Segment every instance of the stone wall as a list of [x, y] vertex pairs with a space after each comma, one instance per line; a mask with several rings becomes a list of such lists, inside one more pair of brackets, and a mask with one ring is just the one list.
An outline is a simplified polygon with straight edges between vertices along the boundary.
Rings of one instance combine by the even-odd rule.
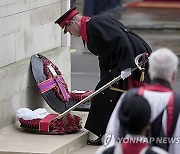
[[70, 62], [70, 55], [69, 51], [70, 41], [70, 36], [62, 34], [61, 30], [58, 26], [53, 23], [56, 19], [70, 7], [70, 0], [1, 0], [0, 3], [0, 86], [0, 129], [11, 124], [15, 121], [15, 114], [17, 109], [21, 107], [27, 107], [31, 109], [34, 109], [38, 107], [45, 107], [51, 111], [42, 98], [37, 88], [33, 77], [31, 72], [30, 63], [30, 57], [34, 54], [41, 53], [49, 58], [54, 64], [58, 66], [70, 88], [70, 80], [71, 82], [70, 73], [71, 69]]

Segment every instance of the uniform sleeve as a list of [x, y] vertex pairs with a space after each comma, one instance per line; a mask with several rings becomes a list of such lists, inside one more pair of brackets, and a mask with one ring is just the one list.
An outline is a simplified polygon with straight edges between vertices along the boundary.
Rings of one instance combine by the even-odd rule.
[[[102, 43], [110, 49], [113, 53], [115, 60], [118, 61], [118, 67], [120, 70], [121, 71], [127, 68], [130, 68], [135, 66], [134, 62], [134, 58], [133, 53], [130, 42], [127, 36], [125, 31], [122, 28], [121, 30], [120, 24], [112, 19], [108, 18], [98, 17], [100, 18], [95, 18], [93, 22], [91, 24], [91, 31], [93, 31], [95, 36], [93, 37], [98, 37], [100, 41], [101, 40], [102, 40], [101, 44]], [[102, 52], [104, 51], [100, 51], [98, 52]]]

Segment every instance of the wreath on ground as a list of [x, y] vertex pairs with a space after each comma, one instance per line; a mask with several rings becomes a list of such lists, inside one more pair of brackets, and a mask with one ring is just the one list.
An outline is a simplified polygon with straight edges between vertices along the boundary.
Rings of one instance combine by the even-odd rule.
[[[54, 114], [52, 115], [56, 118], [51, 119], [53, 120], [47, 121], [48, 125], [48, 129], [49, 131], [44, 133], [55, 133], [63, 135], [64, 134], [68, 134], [75, 133], [81, 130], [82, 128], [81, 122], [81, 118], [79, 116], [72, 114], [69, 113], [64, 116], [60, 118], [58, 118], [58, 114]], [[25, 108], [21, 108], [17, 110], [17, 117], [20, 123], [20, 127], [29, 130], [35, 130], [41, 132], [40, 128], [40, 124], [43, 119], [47, 117], [51, 113], [48, 113], [46, 109], [42, 108], [37, 109], [33, 111], [29, 109]]]

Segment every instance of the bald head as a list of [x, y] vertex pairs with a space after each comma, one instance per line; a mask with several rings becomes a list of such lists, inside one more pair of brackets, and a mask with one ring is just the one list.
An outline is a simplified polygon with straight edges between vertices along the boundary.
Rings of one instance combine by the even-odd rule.
[[178, 67], [178, 58], [170, 49], [166, 48], [161, 48], [155, 51], [150, 55], [149, 66], [149, 72], [151, 80], [156, 79], [163, 79], [169, 82], [170, 83], [172, 83], [174, 73], [175, 74], [176, 74]]

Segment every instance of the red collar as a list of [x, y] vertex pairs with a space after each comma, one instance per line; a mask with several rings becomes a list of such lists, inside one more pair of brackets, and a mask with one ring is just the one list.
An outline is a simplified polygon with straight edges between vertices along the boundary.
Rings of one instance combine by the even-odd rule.
[[87, 43], [88, 41], [87, 35], [86, 24], [88, 20], [89, 22], [90, 17], [84, 16], [82, 16], [81, 21], [81, 36], [83, 40], [83, 42]]

